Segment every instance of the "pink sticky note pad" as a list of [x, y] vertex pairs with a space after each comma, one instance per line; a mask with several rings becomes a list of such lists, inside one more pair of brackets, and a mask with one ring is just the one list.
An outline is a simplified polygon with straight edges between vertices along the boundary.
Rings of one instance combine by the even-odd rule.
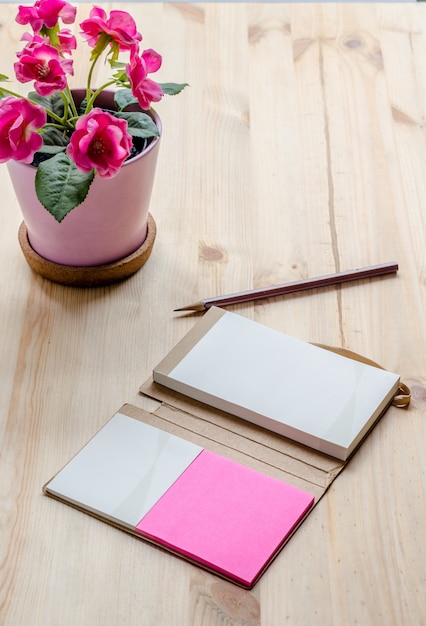
[[286, 540], [313, 504], [314, 496], [299, 489], [210, 452], [204, 449], [169, 489], [142, 519], [135, 528], [136, 532], [248, 587], [252, 586], [270, 560]]

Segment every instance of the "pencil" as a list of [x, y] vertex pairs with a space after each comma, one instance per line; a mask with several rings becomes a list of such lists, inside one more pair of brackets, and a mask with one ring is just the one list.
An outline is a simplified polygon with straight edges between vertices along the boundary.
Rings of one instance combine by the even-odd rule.
[[216, 306], [220, 307], [294, 293], [301, 291], [319, 288], [367, 278], [370, 278], [398, 272], [398, 264], [393, 262], [378, 265], [312, 278], [261, 288], [221, 296], [217, 296], [203, 299], [196, 303], [179, 308], [173, 310], [176, 312], [183, 311], [192, 311], [201, 312], [205, 311], [212, 306]]

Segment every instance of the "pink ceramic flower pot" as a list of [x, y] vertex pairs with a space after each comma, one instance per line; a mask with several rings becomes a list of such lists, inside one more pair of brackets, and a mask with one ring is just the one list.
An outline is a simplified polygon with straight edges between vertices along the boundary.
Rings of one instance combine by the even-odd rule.
[[[116, 176], [109, 179], [101, 178], [96, 175], [84, 202], [75, 208], [59, 224], [53, 217], [39, 202], [35, 193], [34, 180], [36, 172], [36, 167], [11, 160], [8, 163], [9, 173], [21, 208], [31, 247], [42, 257], [55, 263], [72, 266], [96, 266], [114, 262], [131, 254], [143, 244], [147, 234], [147, 221], [159, 147], [160, 137], [155, 137], [145, 150], [133, 158], [125, 162]], [[113, 92], [104, 92], [97, 101], [97, 105], [112, 108], [113, 100]], [[155, 112], [151, 114], [161, 133], [161, 120]]]

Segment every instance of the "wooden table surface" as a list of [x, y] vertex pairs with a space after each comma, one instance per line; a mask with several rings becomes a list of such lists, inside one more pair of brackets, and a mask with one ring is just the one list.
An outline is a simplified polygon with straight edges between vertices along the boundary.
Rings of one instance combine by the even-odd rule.
[[[143, 33], [145, 46], [158, 49], [164, 57], [160, 80], [187, 81], [191, 86], [182, 94], [158, 104], [164, 130], [151, 211], [159, 228], [153, 255], [137, 275], [119, 285], [85, 290], [63, 287], [40, 278], [29, 269], [18, 245], [17, 231], [22, 218], [4, 165], [0, 165], [1, 345], [0, 374], [0, 625], [5, 626], [101, 626], [337, 625], [426, 625], [426, 348], [426, 169], [426, 6], [422, 4], [126, 4], [103, 6], [130, 9]], [[172, 313], [174, 308], [205, 297], [386, 262], [398, 261], [399, 275], [234, 307], [234, 311], [305, 340], [348, 347], [399, 373], [414, 395], [409, 410], [390, 409], [324, 497], [251, 592], [245, 591], [105, 524], [42, 495], [42, 486], [126, 401], [153, 411], [158, 405], [137, 392], [153, 367], [193, 325], [198, 316]], [[14, 21], [17, 5], [0, 4], [0, 71], [10, 75], [23, 30]], [[77, 61], [74, 84], [81, 85], [88, 66]], [[91, 4], [79, 5], [79, 22], [88, 14]]]

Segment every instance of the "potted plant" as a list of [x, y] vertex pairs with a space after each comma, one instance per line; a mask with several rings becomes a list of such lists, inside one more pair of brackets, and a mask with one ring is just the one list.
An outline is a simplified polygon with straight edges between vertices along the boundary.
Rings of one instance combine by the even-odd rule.
[[[70, 88], [68, 79], [73, 73], [73, 52], [77, 47], [76, 37], [68, 27], [76, 21], [76, 8], [64, 0], [37, 0], [33, 6], [19, 6], [15, 21], [32, 29], [23, 36], [23, 49], [18, 53], [14, 69], [17, 80], [22, 83], [32, 82], [34, 90], [25, 97], [8, 89], [8, 77], [0, 73], [0, 162], [6, 162], [24, 218], [19, 235], [21, 246], [30, 265], [48, 278], [69, 284], [96, 284], [118, 279], [136, 271], [149, 255], [155, 236], [155, 223], [148, 211], [162, 127], [160, 119], [151, 106], [165, 95], [178, 94], [186, 84], [157, 83], [150, 77], [161, 67], [162, 57], [153, 49], [141, 49], [142, 36], [130, 14], [124, 11], [112, 10], [109, 15], [100, 7], [93, 7], [88, 18], [80, 23], [80, 35], [91, 51], [86, 85], [76, 91]], [[111, 78], [95, 88], [92, 84], [93, 69], [102, 57], [110, 64]]]

